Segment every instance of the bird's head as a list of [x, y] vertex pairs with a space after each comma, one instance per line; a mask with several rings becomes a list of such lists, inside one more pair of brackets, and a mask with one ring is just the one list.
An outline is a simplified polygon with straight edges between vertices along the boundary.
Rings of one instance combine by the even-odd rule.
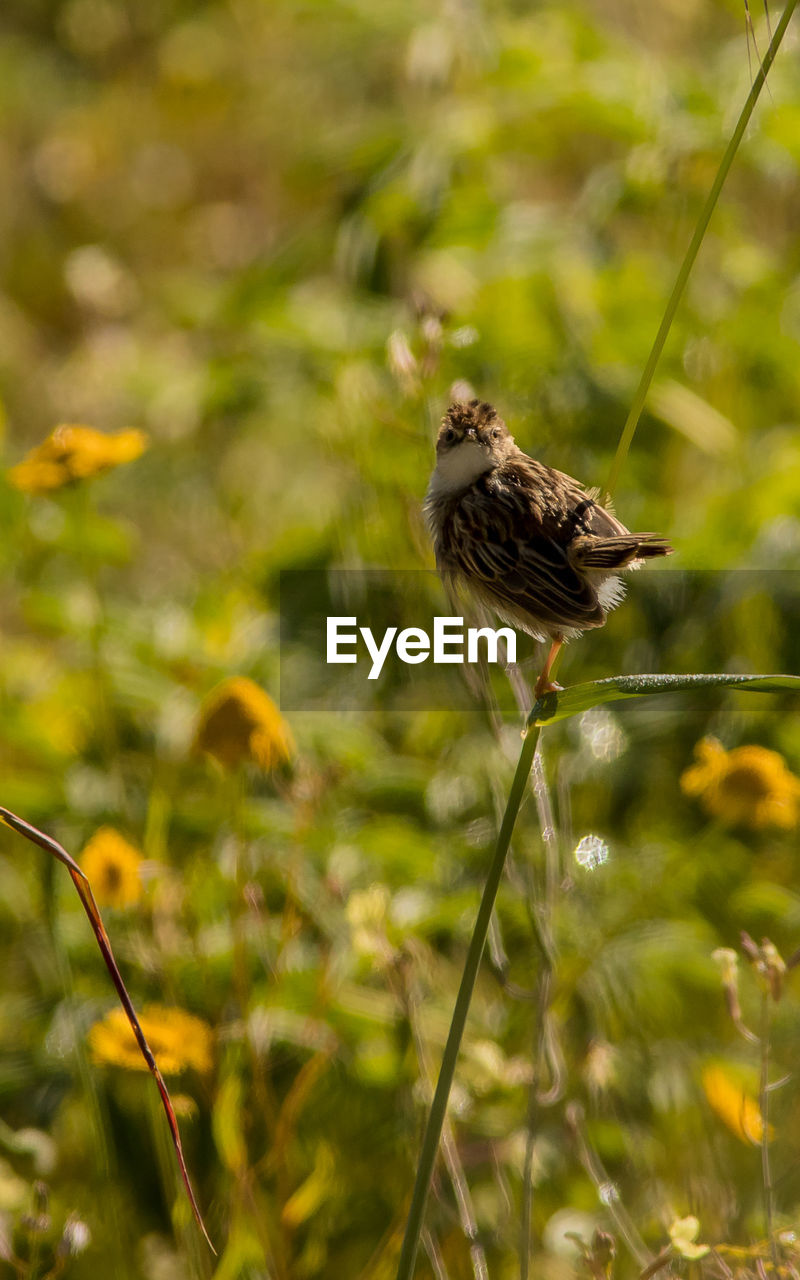
[[444, 416], [437, 440], [437, 469], [440, 487], [451, 491], [466, 487], [481, 475], [499, 466], [517, 448], [505, 424], [490, 404], [474, 399], [467, 403], [456, 402], [451, 405]]

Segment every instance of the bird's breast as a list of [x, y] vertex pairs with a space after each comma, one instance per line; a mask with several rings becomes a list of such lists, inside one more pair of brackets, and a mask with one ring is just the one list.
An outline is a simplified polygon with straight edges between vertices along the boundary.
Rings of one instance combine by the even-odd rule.
[[484, 446], [474, 440], [463, 440], [460, 444], [441, 453], [431, 478], [428, 494], [429, 499], [454, 495], [468, 488], [481, 476], [492, 470], [494, 464]]

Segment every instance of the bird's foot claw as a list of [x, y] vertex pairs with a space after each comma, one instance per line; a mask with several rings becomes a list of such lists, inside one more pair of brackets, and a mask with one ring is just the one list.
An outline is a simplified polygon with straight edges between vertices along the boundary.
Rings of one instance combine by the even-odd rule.
[[563, 686], [554, 681], [546, 680], [544, 681], [540, 679], [534, 687], [534, 696], [537, 701], [549, 694], [555, 693], [563, 691]]

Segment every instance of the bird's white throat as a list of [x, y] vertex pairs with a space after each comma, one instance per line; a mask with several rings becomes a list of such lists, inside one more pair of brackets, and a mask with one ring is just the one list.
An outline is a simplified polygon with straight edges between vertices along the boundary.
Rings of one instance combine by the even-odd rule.
[[496, 464], [483, 446], [475, 440], [464, 439], [460, 443], [440, 454], [431, 477], [428, 493], [428, 500], [450, 495], [467, 488], [481, 475], [492, 469]]

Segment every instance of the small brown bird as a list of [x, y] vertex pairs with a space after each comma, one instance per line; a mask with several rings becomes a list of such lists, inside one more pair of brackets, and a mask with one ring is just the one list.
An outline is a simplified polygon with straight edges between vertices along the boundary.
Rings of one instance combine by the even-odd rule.
[[604, 625], [607, 613], [624, 597], [624, 586], [616, 571], [638, 567], [646, 559], [668, 555], [673, 550], [665, 539], [653, 533], [630, 533], [611, 511], [597, 502], [597, 490], [586, 490], [578, 481], [535, 460], [520, 450], [493, 406], [477, 400], [452, 404], [444, 417], [437, 441], [437, 460], [424, 503], [440, 575], [456, 589], [463, 586], [512, 626], [525, 631], [538, 640], [551, 639], [549, 654], [534, 691], [537, 698], [560, 687], [551, 681], [552, 666], [563, 642], [587, 629]]

